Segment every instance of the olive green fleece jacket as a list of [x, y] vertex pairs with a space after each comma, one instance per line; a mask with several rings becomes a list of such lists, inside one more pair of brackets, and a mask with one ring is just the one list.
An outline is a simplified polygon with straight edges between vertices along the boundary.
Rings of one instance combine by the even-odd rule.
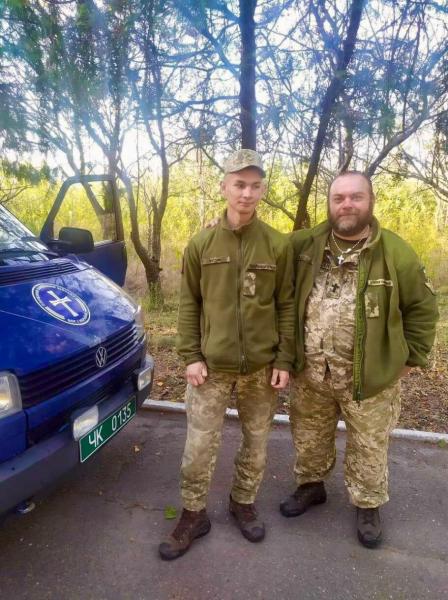
[[183, 265], [178, 323], [177, 350], [187, 365], [199, 361], [204, 361], [213, 370], [241, 374], [250, 373], [269, 365], [282, 370], [292, 370], [295, 357], [294, 324], [295, 319], [293, 282], [294, 276], [292, 250], [288, 237], [275, 230], [255, 217], [247, 225], [235, 230], [230, 229], [225, 212], [221, 222], [212, 228], [204, 229], [192, 238], [185, 251]]
[[[375, 395], [397, 380], [404, 365], [426, 367], [428, 354], [433, 344], [438, 313], [435, 293], [416, 254], [410, 246], [396, 234], [381, 227], [375, 218], [370, 242], [362, 250], [360, 254], [356, 306], [356, 316], [353, 365], [353, 398], [358, 401]], [[296, 276], [296, 332], [297, 352], [296, 371], [303, 370], [305, 361], [304, 344], [304, 322], [306, 303], [321, 265], [330, 227], [327, 221], [312, 229], [294, 232], [291, 236], [294, 253]]]

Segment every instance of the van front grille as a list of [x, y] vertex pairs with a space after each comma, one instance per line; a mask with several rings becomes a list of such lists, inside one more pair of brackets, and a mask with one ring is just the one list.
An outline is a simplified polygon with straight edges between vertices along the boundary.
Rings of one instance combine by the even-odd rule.
[[129, 382], [135, 369], [138, 369], [140, 361], [136, 361], [125, 371], [117, 378], [93, 394], [86, 398], [82, 398], [62, 412], [54, 416], [28, 431], [28, 443], [32, 445], [52, 435], [56, 432], [64, 429], [70, 425], [70, 419], [73, 411], [99, 404], [105, 401], [112, 395]]
[[107, 367], [117, 362], [139, 345], [135, 323], [132, 323], [97, 345], [74, 355], [47, 368], [36, 371], [25, 376], [18, 376], [21, 393], [23, 407], [28, 408], [44, 401], [97, 374], [102, 368], [97, 365], [96, 354], [99, 347], [106, 347], [107, 355]]

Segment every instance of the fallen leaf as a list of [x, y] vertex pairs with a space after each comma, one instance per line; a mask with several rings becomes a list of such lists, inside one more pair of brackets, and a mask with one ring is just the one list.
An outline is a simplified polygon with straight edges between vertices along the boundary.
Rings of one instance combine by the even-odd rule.
[[169, 505], [165, 507], [164, 511], [164, 515], [165, 519], [169, 520], [174, 519], [177, 517], [177, 509], [174, 507]]

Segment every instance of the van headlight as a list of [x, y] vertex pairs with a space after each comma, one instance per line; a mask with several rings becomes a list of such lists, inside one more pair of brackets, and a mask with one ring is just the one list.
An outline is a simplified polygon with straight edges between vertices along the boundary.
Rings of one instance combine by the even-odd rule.
[[145, 330], [143, 313], [141, 305], [138, 305], [137, 309], [134, 315], [135, 322], [138, 339], [142, 338], [145, 334]]
[[22, 409], [22, 404], [19, 386], [17, 379], [13, 374], [2, 372], [0, 372], [0, 418], [4, 417], [19, 411]]

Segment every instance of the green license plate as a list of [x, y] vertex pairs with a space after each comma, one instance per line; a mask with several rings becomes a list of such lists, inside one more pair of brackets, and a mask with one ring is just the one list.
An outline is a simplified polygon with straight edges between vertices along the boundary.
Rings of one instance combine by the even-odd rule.
[[80, 462], [84, 462], [100, 448], [132, 419], [136, 413], [136, 401], [133, 397], [123, 406], [96, 426], [95, 428], [85, 435], [79, 440], [80, 454]]

